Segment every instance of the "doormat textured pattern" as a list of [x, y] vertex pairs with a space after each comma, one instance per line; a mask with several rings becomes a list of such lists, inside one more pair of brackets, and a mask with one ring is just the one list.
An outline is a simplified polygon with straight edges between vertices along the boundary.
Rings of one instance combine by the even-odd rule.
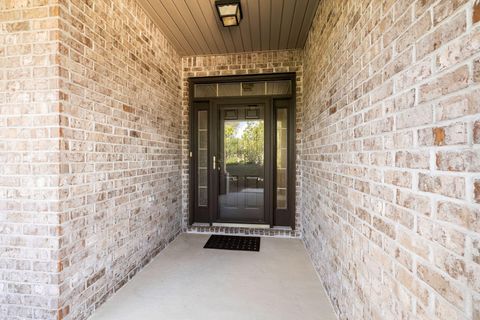
[[236, 250], [249, 251], [260, 251], [260, 237], [237, 236], [223, 235], [211, 235], [211, 236], [203, 248], [212, 249]]

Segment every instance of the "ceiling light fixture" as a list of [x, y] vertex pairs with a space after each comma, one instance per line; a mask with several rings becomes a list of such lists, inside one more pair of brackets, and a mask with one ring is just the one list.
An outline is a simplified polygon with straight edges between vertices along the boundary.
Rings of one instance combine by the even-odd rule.
[[240, 0], [216, 0], [215, 3], [216, 8], [221, 21], [224, 27], [238, 26], [242, 18], [242, 11], [241, 7]]

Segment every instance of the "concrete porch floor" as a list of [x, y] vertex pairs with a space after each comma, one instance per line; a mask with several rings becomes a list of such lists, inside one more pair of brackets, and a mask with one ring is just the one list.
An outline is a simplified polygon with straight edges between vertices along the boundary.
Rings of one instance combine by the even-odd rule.
[[181, 235], [166, 248], [148, 265], [93, 314], [92, 320], [172, 319], [257, 319], [261, 320], [274, 319], [317, 319], [325, 320], [336, 319], [334, 312], [301, 241], [296, 239], [261, 238], [261, 252], [251, 252], [202, 249], [209, 235], [185, 234]]

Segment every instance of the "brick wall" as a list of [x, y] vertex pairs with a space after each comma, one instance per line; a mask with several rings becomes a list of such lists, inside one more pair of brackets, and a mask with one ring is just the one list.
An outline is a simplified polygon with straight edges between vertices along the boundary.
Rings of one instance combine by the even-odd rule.
[[59, 141], [59, 95], [57, 51], [59, 34], [55, 0], [21, 0], [9, 1], [1, 0], [0, 5], [0, 224], [0, 319], [46, 319], [55, 317], [58, 304], [59, 269], [57, 264], [60, 246], [58, 225], [61, 209], [59, 205], [60, 148]]
[[140, 8], [135, 0], [59, 1], [55, 0], [9, 0], [0, 2], [0, 138], [0, 160], [6, 164], [0, 167], [0, 225], [1, 243], [0, 318], [71, 319], [84, 319], [127, 281], [181, 231], [181, 90], [181, 59]]
[[61, 111], [62, 141], [61, 147], [62, 163], [61, 198], [64, 204], [61, 225], [63, 233], [62, 242], [62, 271], [61, 303], [69, 318], [81, 319], [87, 316], [110, 295], [115, 292], [179, 233], [181, 225], [181, 148], [180, 57], [144, 13], [135, 0], [113, 0], [79, 1], [71, 0], [62, 5], [60, 12], [62, 33], [60, 50], [62, 71]]
[[[302, 125], [301, 121], [302, 115], [302, 84], [303, 80], [302, 55], [302, 50], [281, 50], [277, 51], [267, 51], [246, 53], [182, 57], [183, 82], [182, 91], [183, 95], [182, 100], [182, 134], [183, 156], [182, 174], [183, 196], [183, 228], [187, 231], [189, 206], [189, 174], [188, 170], [189, 160], [189, 102], [188, 79], [194, 77], [242, 75], [281, 73], [296, 72], [296, 125], [297, 133], [296, 137], [297, 167], [296, 220], [296, 231], [286, 233], [290, 236], [299, 236], [301, 228], [300, 208], [301, 200], [300, 188], [301, 178], [301, 161], [300, 157], [302, 145], [301, 140]], [[249, 234], [248, 230], [243, 231], [239, 228], [217, 230], [208, 228], [196, 228], [195, 231], [200, 232], [206, 231], [211, 232], [215, 231], [241, 233]], [[263, 234], [285, 236], [286, 232], [282, 230], [271, 230], [267, 233], [259, 230], [254, 234]]]
[[340, 319], [480, 319], [480, 76], [480, 7], [472, 1], [380, 0], [326, 0], [321, 3], [311, 30], [304, 54], [303, 181], [303, 232], [308, 249]]

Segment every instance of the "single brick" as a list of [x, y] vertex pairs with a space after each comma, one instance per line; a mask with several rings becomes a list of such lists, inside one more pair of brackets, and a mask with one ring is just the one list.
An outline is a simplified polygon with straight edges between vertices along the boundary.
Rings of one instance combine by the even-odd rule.
[[474, 200], [478, 203], [480, 203], [480, 180], [475, 180], [473, 183]]
[[472, 248], [471, 246], [472, 257], [473, 261], [480, 265], [480, 237], [474, 237], [476, 238], [472, 239]]
[[30, 30], [30, 25], [29, 21], [21, 21], [23, 22], [18, 22], [10, 23], [6, 24], [5, 29], [6, 31], [11, 33]]
[[461, 145], [467, 143], [467, 127], [465, 123], [457, 123], [449, 126], [443, 127], [427, 128], [418, 130], [418, 144], [421, 146], [428, 146]]
[[480, 210], [470, 207], [450, 202], [444, 201], [440, 201], [437, 206], [437, 217], [438, 219], [453, 223], [459, 226], [475, 231], [480, 231]]
[[399, 223], [405, 227], [409, 229], [413, 229], [414, 225], [415, 216], [410, 211], [406, 210], [405, 209], [395, 205], [388, 203], [385, 209], [385, 216], [391, 220], [392, 220]]
[[443, 100], [438, 103], [435, 109], [436, 121], [449, 120], [462, 117], [473, 114], [480, 113], [480, 90], [473, 90], [467, 93], [463, 93]]
[[436, 157], [436, 163], [437, 169], [445, 171], [472, 172], [476, 172], [480, 171], [480, 150], [466, 150], [464, 151], [443, 151], [437, 152]]
[[402, 112], [397, 115], [395, 119], [397, 129], [401, 129], [415, 127], [431, 123], [433, 120], [433, 107], [429, 104], [426, 104], [410, 109]]
[[395, 166], [397, 167], [415, 169], [428, 169], [430, 165], [429, 161], [430, 157], [429, 153], [424, 151], [414, 151], [416, 152], [408, 151], [400, 151], [395, 154]]
[[412, 176], [410, 172], [405, 172], [393, 170], [389, 170], [384, 172], [384, 182], [390, 184], [397, 185], [395, 186], [407, 187], [411, 188], [412, 184]]
[[409, 209], [417, 211], [417, 212], [426, 216], [431, 216], [430, 199], [427, 197], [410, 192], [401, 190], [397, 190], [397, 199], [396, 203], [401, 206]]
[[390, 223], [383, 219], [377, 216], [373, 216], [373, 225], [376, 229], [385, 234], [389, 237], [393, 239], [397, 238], [396, 237], [395, 225], [391, 223]]
[[419, 176], [419, 190], [426, 192], [435, 193], [451, 197], [458, 198], [465, 198], [465, 179], [461, 177], [449, 176], [431, 176], [426, 174], [420, 173]]

